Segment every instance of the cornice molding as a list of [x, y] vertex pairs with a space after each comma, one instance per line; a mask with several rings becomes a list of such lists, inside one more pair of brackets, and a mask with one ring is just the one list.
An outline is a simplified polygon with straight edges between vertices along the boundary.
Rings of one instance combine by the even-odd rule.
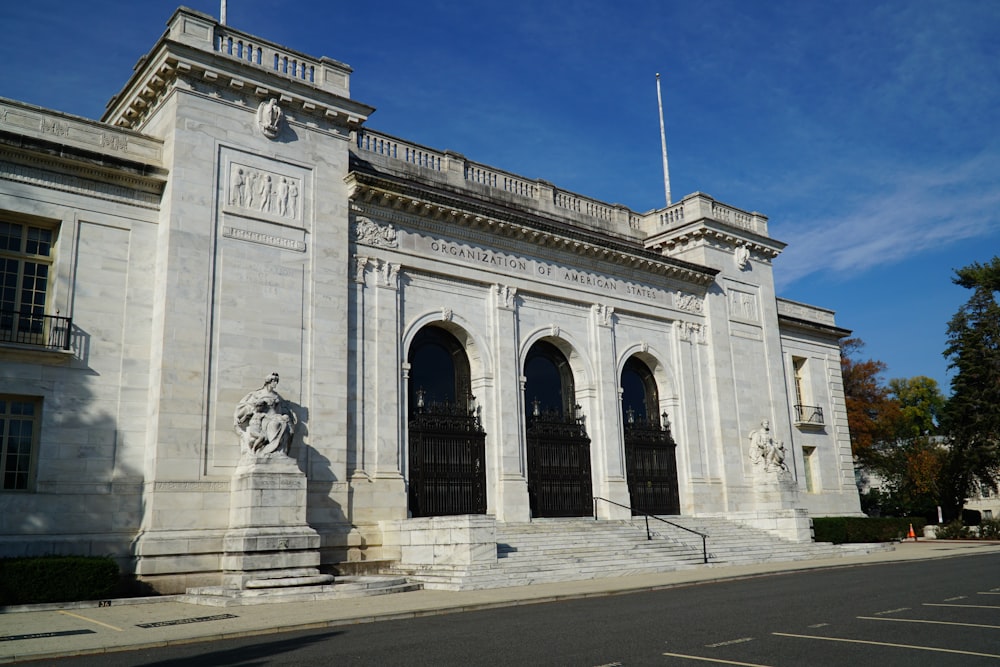
[[718, 272], [714, 269], [658, 255], [639, 246], [629, 246], [622, 242], [594, 235], [515, 210], [424, 187], [411, 181], [402, 182], [379, 175], [353, 170], [347, 177], [351, 200], [356, 212], [439, 232], [443, 223], [472, 232], [478, 232], [493, 245], [500, 247], [499, 240], [504, 239], [511, 243], [529, 243], [534, 247], [573, 254], [679, 280], [685, 283], [706, 286], [713, 283]]

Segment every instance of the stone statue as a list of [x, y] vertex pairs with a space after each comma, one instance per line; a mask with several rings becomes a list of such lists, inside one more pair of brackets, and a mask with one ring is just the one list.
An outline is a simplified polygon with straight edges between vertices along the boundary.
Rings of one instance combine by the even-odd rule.
[[278, 135], [280, 131], [280, 123], [283, 117], [283, 113], [275, 98], [270, 98], [269, 100], [260, 104], [257, 113], [257, 121], [260, 129], [264, 136], [270, 139], [275, 139]]
[[249, 393], [242, 398], [234, 412], [234, 429], [240, 437], [241, 454], [245, 458], [269, 458], [273, 455], [287, 456], [297, 420], [287, 403], [275, 390], [280, 378], [277, 373], [271, 373], [265, 380], [262, 387]]
[[765, 419], [761, 423], [761, 428], [750, 432], [749, 436], [750, 442], [749, 454], [751, 462], [758, 466], [762, 464], [765, 472], [774, 471], [782, 472], [788, 470], [785, 460], [785, 450], [783, 442], [774, 440], [770, 430], [769, 420]]

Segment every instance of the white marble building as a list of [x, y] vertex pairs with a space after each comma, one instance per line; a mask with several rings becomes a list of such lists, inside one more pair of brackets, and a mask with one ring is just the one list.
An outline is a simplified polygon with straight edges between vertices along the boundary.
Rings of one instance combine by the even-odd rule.
[[230, 480], [241, 454], [232, 409], [273, 370], [298, 421], [290, 451], [308, 480], [307, 521], [319, 535], [323, 563], [399, 558], [406, 533], [428, 529], [427, 517], [481, 515], [487, 522], [519, 522], [546, 516], [581, 516], [596, 510], [603, 519], [630, 516], [629, 506], [659, 514], [723, 516], [798, 540], [809, 540], [809, 516], [859, 514], [839, 365], [838, 339], [846, 335], [829, 310], [783, 300], [775, 295], [771, 264], [785, 246], [768, 235], [768, 219], [696, 193], [665, 209], [639, 213], [367, 129], [371, 107], [349, 98], [350, 67], [328, 58], [314, 58], [218, 24], [209, 16], [182, 8], [98, 122], [0, 98], [0, 330], [1, 424], [0, 554], [112, 553], [165, 592], [220, 579], [224, 537], [230, 518]]

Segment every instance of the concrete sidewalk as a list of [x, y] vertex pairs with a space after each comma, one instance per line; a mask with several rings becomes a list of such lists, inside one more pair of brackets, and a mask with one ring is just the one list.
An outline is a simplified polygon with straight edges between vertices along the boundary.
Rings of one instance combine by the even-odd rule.
[[462, 592], [424, 590], [378, 596], [325, 601], [257, 605], [223, 608], [180, 603], [176, 596], [6, 608], [0, 612], [0, 663], [6, 663], [117, 651], [370, 622], [652, 590], [724, 580], [827, 568], [858, 566], [895, 561], [916, 560], [1000, 553], [1000, 542], [921, 541], [898, 543], [894, 550], [829, 559], [699, 568], [663, 573]]

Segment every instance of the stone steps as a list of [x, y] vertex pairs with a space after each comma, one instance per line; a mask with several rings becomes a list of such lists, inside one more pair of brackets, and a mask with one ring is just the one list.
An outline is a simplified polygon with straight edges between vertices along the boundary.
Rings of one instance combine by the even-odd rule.
[[187, 603], [222, 607], [263, 604], [278, 602], [296, 602], [364, 597], [420, 590], [421, 584], [401, 576], [338, 576], [332, 584], [273, 588], [235, 589], [218, 586], [209, 587], [189, 588], [185, 594], [178, 596], [178, 601]]
[[[631, 520], [594, 520], [589, 518], [539, 519], [529, 522], [496, 524], [497, 559], [495, 563], [472, 566], [397, 567], [392, 571], [402, 574], [430, 589], [466, 590], [663, 572], [705, 566], [701, 537], [658, 521], [649, 521], [652, 539], [648, 539], [644, 519], [636, 517]], [[707, 534], [708, 567], [776, 561], [790, 561], [836, 557], [841, 553], [838, 547], [828, 544], [789, 542], [765, 532], [716, 517], [670, 517], [669, 522]]]

